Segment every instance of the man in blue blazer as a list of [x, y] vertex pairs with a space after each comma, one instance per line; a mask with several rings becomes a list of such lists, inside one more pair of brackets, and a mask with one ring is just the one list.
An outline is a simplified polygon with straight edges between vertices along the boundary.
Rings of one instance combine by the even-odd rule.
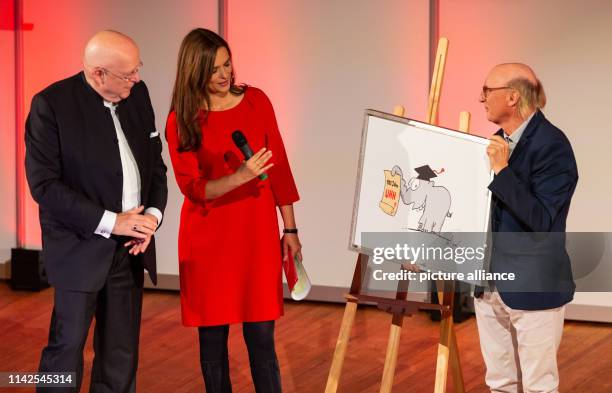
[[559, 379], [556, 356], [563, 329], [565, 304], [572, 301], [575, 287], [569, 258], [565, 248], [565, 231], [570, 202], [578, 180], [577, 168], [572, 148], [564, 133], [548, 121], [541, 111], [547, 101], [541, 84], [532, 69], [523, 64], [500, 64], [493, 68], [486, 79], [481, 98], [489, 120], [502, 128], [491, 138], [487, 153], [495, 176], [489, 187], [492, 193], [491, 218], [492, 243], [491, 247], [490, 272], [514, 272], [516, 280], [491, 282], [488, 290], [477, 289], [475, 293], [475, 306], [482, 353], [487, 369], [485, 380], [492, 392], [558, 392]]

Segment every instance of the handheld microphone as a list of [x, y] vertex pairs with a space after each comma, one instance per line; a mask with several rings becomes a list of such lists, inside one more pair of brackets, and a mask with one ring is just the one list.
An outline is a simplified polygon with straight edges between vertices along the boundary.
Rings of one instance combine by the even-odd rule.
[[[248, 144], [247, 140], [243, 133], [239, 130], [237, 130], [232, 133], [232, 139], [238, 149], [242, 152], [245, 159], [246, 160], [250, 159], [253, 155], [253, 151]], [[260, 180], [264, 180], [268, 178], [268, 176], [265, 172], [258, 176]]]

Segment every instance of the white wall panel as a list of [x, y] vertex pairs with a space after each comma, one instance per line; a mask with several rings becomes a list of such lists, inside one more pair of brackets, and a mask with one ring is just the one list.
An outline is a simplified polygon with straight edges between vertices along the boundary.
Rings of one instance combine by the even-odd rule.
[[260, 2], [231, 0], [229, 4], [228, 35], [240, 81], [262, 88], [272, 100], [301, 197], [295, 208], [300, 237], [304, 246], [304, 263], [315, 286], [345, 287], [350, 284], [357, 254], [347, 251], [364, 108], [391, 111], [395, 104], [406, 104], [408, 115], [420, 119], [424, 118], [428, 88], [428, 43], [429, 21], [427, 1], [371, 1], [365, 0], [315, 1], [294, 1], [272, 0]]

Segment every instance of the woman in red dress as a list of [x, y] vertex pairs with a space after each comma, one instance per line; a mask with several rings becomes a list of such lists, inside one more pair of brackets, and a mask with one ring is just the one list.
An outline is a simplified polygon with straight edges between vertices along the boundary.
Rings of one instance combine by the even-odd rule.
[[[201, 365], [207, 393], [231, 392], [227, 344], [229, 324], [242, 323], [256, 392], [281, 392], [280, 373], [274, 346], [274, 322], [283, 314], [282, 259], [294, 255], [301, 260], [301, 247], [297, 234], [292, 204], [299, 198], [270, 101], [262, 91], [253, 87], [235, 85], [230, 48], [220, 36], [206, 29], [195, 29], [186, 36], [181, 45], [170, 113], [167, 120], [166, 133], [173, 168], [177, 183], [184, 196], [180, 219], [179, 240], [179, 261], [182, 319], [184, 325], [198, 327]], [[247, 161], [232, 140], [232, 132], [241, 130], [255, 154]], [[285, 229], [280, 245], [276, 207], [281, 213]], [[268, 174], [265, 180], [259, 179], [262, 174]]]

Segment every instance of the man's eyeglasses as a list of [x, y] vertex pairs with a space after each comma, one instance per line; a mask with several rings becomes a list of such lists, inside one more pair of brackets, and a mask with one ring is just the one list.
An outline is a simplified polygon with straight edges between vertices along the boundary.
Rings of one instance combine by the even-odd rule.
[[108, 74], [126, 82], [137, 82], [133, 79], [135, 79], [137, 75], [141, 70], [143, 66], [143, 62], [140, 62], [136, 69], [135, 69], [131, 72], [128, 74], [123, 75], [114, 73], [105, 68], [101, 68], [104, 72]]
[[482, 87], [482, 91], [480, 96], [480, 100], [483, 102], [487, 99], [490, 93], [490, 92], [503, 89], [508, 89], [513, 87], [508, 86], [496, 87], [487, 87], [486, 85]]

